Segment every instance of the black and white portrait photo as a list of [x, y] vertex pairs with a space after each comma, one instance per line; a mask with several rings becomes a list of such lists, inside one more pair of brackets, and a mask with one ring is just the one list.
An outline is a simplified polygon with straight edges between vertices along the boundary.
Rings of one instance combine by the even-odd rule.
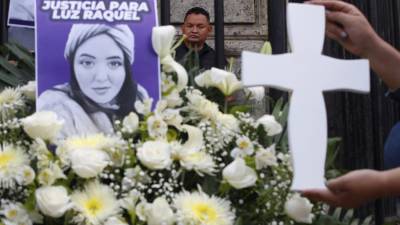
[[102, 132], [107, 134], [113, 132], [113, 121], [122, 119], [131, 112], [135, 110], [134, 105], [136, 101], [141, 101], [149, 97], [145, 89], [134, 80], [135, 73], [132, 77], [132, 65], [135, 59], [135, 49], [134, 34], [128, 25], [82, 24], [73, 24], [69, 33], [64, 52], [65, 61], [69, 66], [71, 75], [68, 82], [54, 86], [40, 94], [38, 101], [38, 110], [47, 110], [55, 112], [65, 123], [61, 133], [61, 137]]

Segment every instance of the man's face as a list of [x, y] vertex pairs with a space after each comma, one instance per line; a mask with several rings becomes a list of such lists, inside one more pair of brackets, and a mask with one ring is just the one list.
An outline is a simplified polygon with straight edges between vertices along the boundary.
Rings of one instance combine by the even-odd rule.
[[182, 32], [187, 36], [186, 43], [193, 46], [202, 47], [212, 29], [207, 19], [207, 17], [201, 14], [191, 14], [189, 15], [188, 15], [183, 25], [182, 26]]

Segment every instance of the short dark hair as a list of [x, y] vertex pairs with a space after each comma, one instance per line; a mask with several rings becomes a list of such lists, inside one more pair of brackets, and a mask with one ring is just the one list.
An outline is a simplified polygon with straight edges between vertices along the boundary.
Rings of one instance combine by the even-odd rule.
[[199, 14], [204, 15], [207, 19], [208, 22], [210, 22], [210, 16], [208, 11], [203, 8], [199, 7], [194, 7], [190, 9], [186, 12], [185, 16], [184, 21], [186, 21], [187, 17], [192, 14]]

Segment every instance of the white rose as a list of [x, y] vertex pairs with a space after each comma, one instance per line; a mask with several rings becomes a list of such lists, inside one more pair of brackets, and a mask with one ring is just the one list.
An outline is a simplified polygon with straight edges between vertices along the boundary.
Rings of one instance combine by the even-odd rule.
[[264, 129], [268, 136], [273, 136], [278, 134], [282, 132], [282, 126], [276, 120], [274, 116], [270, 115], [265, 115], [263, 116], [257, 120], [257, 124], [260, 125], [262, 125]]
[[108, 164], [109, 164], [110, 160], [109, 156], [104, 152], [99, 150], [93, 149], [77, 149], [70, 152], [71, 166], [76, 174], [83, 178], [91, 178], [96, 176], [101, 173]]
[[310, 212], [312, 212], [313, 204], [307, 199], [302, 197], [297, 193], [296, 192], [285, 204], [285, 213], [291, 218], [297, 222], [302, 223], [306, 223], [311, 224], [313, 219], [313, 214]]
[[123, 119], [123, 129], [128, 132], [131, 133], [135, 132], [138, 129], [139, 125], [139, 119], [136, 113], [131, 112], [130, 114]]
[[256, 168], [258, 170], [265, 168], [269, 166], [276, 166], [277, 164], [277, 158], [275, 154], [275, 144], [266, 149], [257, 150], [255, 158]]
[[49, 111], [41, 111], [23, 119], [22, 120], [23, 127], [25, 132], [33, 139], [38, 138], [45, 140], [53, 140], [61, 129], [63, 125], [63, 121], [58, 119], [56, 113]]
[[41, 212], [47, 216], [55, 218], [61, 217], [70, 207], [70, 198], [68, 195], [67, 191], [64, 187], [60, 186], [45, 186], [40, 188], [35, 191], [35, 195], [37, 204]]
[[30, 81], [25, 85], [20, 88], [20, 89], [25, 96], [29, 99], [31, 100], [35, 100], [36, 96], [36, 85], [35, 81]]
[[195, 81], [200, 87], [215, 87], [219, 89], [225, 96], [229, 96], [231, 95], [236, 91], [242, 88], [243, 86], [242, 84], [233, 73], [223, 70], [215, 68], [211, 68], [213, 69], [206, 71], [200, 75], [196, 76]]
[[237, 189], [241, 189], [249, 187], [255, 185], [255, 184], [257, 180], [257, 175], [255, 171], [251, 168], [246, 165], [245, 161], [241, 158], [236, 158], [235, 160], [226, 167], [224, 168], [223, 172], [223, 176], [226, 181], [232, 186]]
[[171, 149], [170, 145], [166, 142], [162, 141], [148, 141], [143, 144], [137, 151], [137, 155], [141, 163], [148, 168], [154, 170], [161, 170], [166, 168], [172, 163], [171, 156]]
[[149, 225], [172, 225], [174, 222], [174, 214], [171, 208], [165, 198], [158, 197], [152, 204], [148, 204], [146, 208], [145, 215], [146, 213], [147, 223]]

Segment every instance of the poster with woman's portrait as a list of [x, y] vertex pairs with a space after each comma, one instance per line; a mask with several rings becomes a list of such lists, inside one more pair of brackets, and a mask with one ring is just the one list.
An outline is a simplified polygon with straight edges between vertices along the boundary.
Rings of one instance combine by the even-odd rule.
[[157, 102], [160, 97], [159, 64], [158, 58], [152, 47], [151, 40], [152, 27], [157, 26], [157, 12], [156, 0], [36, 0], [36, 49], [38, 91], [37, 110], [41, 111], [46, 110], [53, 111], [65, 122], [59, 138], [100, 132], [108, 134], [114, 131], [113, 125], [116, 120], [121, 120], [131, 112], [136, 112], [135, 103], [142, 102], [149, 98]]
[[35, 0], [10, 0], [9, 5], [8, 20], [8, 24], [9, 26], [22, 27], [34, 28], [34, 18]]

